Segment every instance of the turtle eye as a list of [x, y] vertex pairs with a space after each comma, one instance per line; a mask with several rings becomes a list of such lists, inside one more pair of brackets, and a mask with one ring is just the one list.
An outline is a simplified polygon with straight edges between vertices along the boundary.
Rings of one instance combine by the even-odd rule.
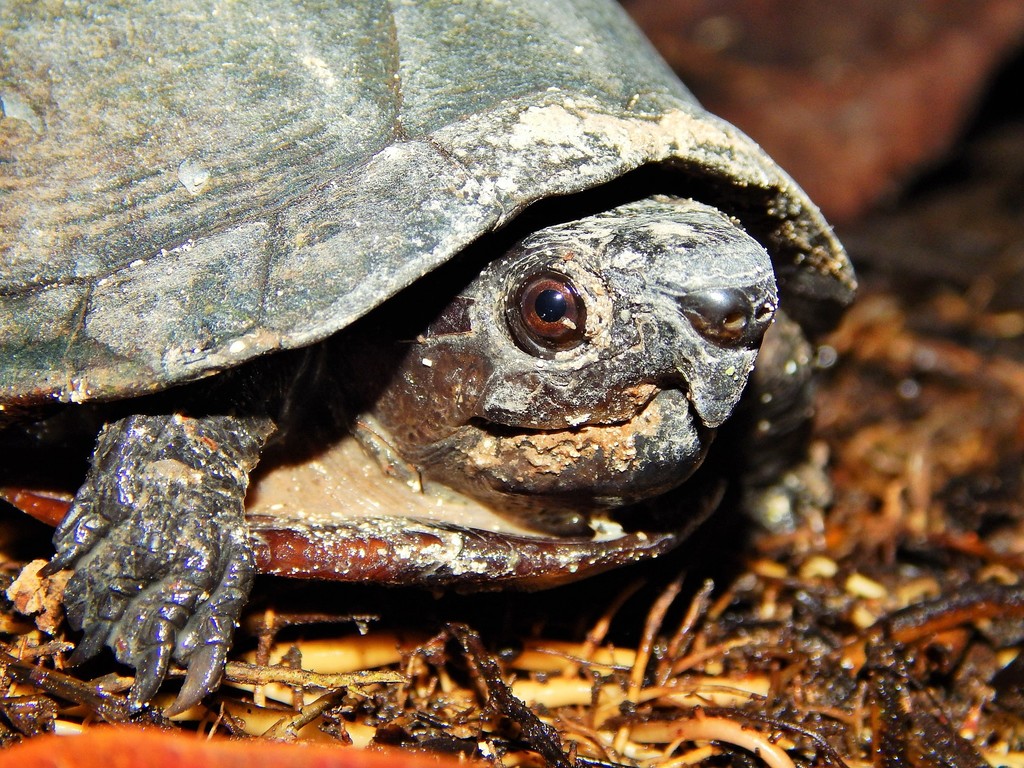
[[759, 344], [764, 331], [773, 314], [773, 307], [766, 303], [754, 308], [745, 292], [737, 289], [714, 289], [688, 294], [679, 300], [680, 308], [695, 329], [706, 338], [722, 346], [738, 346], [750, 344]]
[[517, 344], [526, 351], [541, 355], [575, 347], [584, 339], [586, 314], [585, 303], [569, 278], [553, 272], [544, 272], [528, 277], [514, 293], [507, 312], [510, 327]]

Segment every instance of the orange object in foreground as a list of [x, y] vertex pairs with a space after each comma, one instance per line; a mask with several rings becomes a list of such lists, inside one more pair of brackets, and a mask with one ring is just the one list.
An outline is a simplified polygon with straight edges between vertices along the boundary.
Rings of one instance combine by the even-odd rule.
[[17, 746], [0, 750], [0, 767], [37, 768], [135, 768], [141, 764], [154, 768], [257, 768], [264, 766], [279, 768], [431, 768], [472, 765], [465, 762], [430, 755], [399, 751], [372, 751], [341, 746], [287, 744], [260, 739], [234, 740], [219, 738], [205, 739], [193, 734], [168, 732], [155, 729], [98, 726], [87, 729], [81, 736], [42, 736], [30, 739]]

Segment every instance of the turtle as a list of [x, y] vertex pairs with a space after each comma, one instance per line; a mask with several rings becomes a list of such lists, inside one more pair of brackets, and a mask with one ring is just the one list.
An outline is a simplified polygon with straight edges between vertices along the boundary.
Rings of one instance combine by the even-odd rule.
[[[543, 587], [659, 554], [677, 545], [722, 497], [722, 476], [735, 475], [745, 507], [777, 525], [800, 503], [793, 479], [804, 465], [815, 340], [834, 325], [855, 294], [856, 278], [842, 246], [806, 193], [749, 138], [702, 107], [611, 0], [354, 2], [267, 0], [254, 5], [101, 0], [78, 4], [13, 3], [0, 7], [0, 179], [0, 396], [5, 482], [64, 467], [78, 489], [58, 529], [47, 574], [70, 568], [64, 612], [82, 637], [70, 661], [78, 664], [107, 646], [136, 673], [128, 702], [146, 707], [176, 660], [188, 671], [171, 711], [182, 711], [216, 688], [255, 573], [464, 588]], [[331, 473], [353, 467], [369, 490], [355, 491]], [[63, 463], [55, 446], [77, 450], [83, 433], [95, 444]]]

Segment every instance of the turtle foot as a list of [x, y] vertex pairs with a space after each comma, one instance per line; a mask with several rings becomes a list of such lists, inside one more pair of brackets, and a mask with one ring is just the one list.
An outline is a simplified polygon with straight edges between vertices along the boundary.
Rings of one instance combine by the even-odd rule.
[[827, 458], [823, 449], [819, 451], [812, 451], [812, 456], [806, 461], [790, 468], [776, 482], [769, 485], [745, 489], [742, 503], [747, 513], [768, 530], [777, 533], [791, 532], [810, 521], [814, 529], [820, 528], [820, 521], [825, 509], [832, 504], [832, 487], [826, 464]]
[[119, 660], [137, 670], [128, 703], [140, 709], [156, 694], [173, 660], [187, 668], [185, 683], [170, 711], [180, 713], [197, 702], [218, 685], [235, 627], [250, 590], [255, 572], [243, 507], [248, 475], [270, 430], [243, 420], [222, 416], [197, 419], [175, 416], [135, 416], [108, 425], [100, 434], [91, 469], [68, 514], [54, 536], [57, 553], [46, 570], [75, 569], [64, 595], [65, 612], [72, 626], [85, 632], [70, 662], [77, 664], [95, 655], [107, 644]]

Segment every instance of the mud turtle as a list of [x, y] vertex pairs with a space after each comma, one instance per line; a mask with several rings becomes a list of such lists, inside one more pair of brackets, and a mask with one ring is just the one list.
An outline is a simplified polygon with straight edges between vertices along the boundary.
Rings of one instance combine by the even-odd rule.
[[[698, 106], [615, 4], [606, 0], [396, 3], [267, 1], [252, 5], [110, 0], [79, 5], [7, 4], [0, 8], [0, 175], [0, 390], [5, 470], [24, 474], [84, 430], [99, 436], [69, 513], [57, 529], [51, 570], [74, 569], [65, 598], [66, 615], [84, 632], [73, 662], [109, 646], [136, 671], [133, 704], [151, 699], [173, 658], [189, 668], [175, 708], [184, 708], [215, 687], [255, 570], [394, 583], [541, 586], [661, 552], [674, 545], [713, 502], [717, 486], [703, 462], [715, 433], [729, 420], [753, 426], [714, 463], [743, 475], [748, 504], [762, 512], [780, 500], [778, 477], [803, 459], [796, 445], [807, 420], [808, 339], [829, 326], [852, 297], [855, 281], [843, 250], [810, 200], [754, 143]], [[331, 474], [354, 464], [368, 492]], [[762, 339], [761, 366], [737, 410]], [[249, 476], [263, 453], [261, 468], [244, 510]]]

